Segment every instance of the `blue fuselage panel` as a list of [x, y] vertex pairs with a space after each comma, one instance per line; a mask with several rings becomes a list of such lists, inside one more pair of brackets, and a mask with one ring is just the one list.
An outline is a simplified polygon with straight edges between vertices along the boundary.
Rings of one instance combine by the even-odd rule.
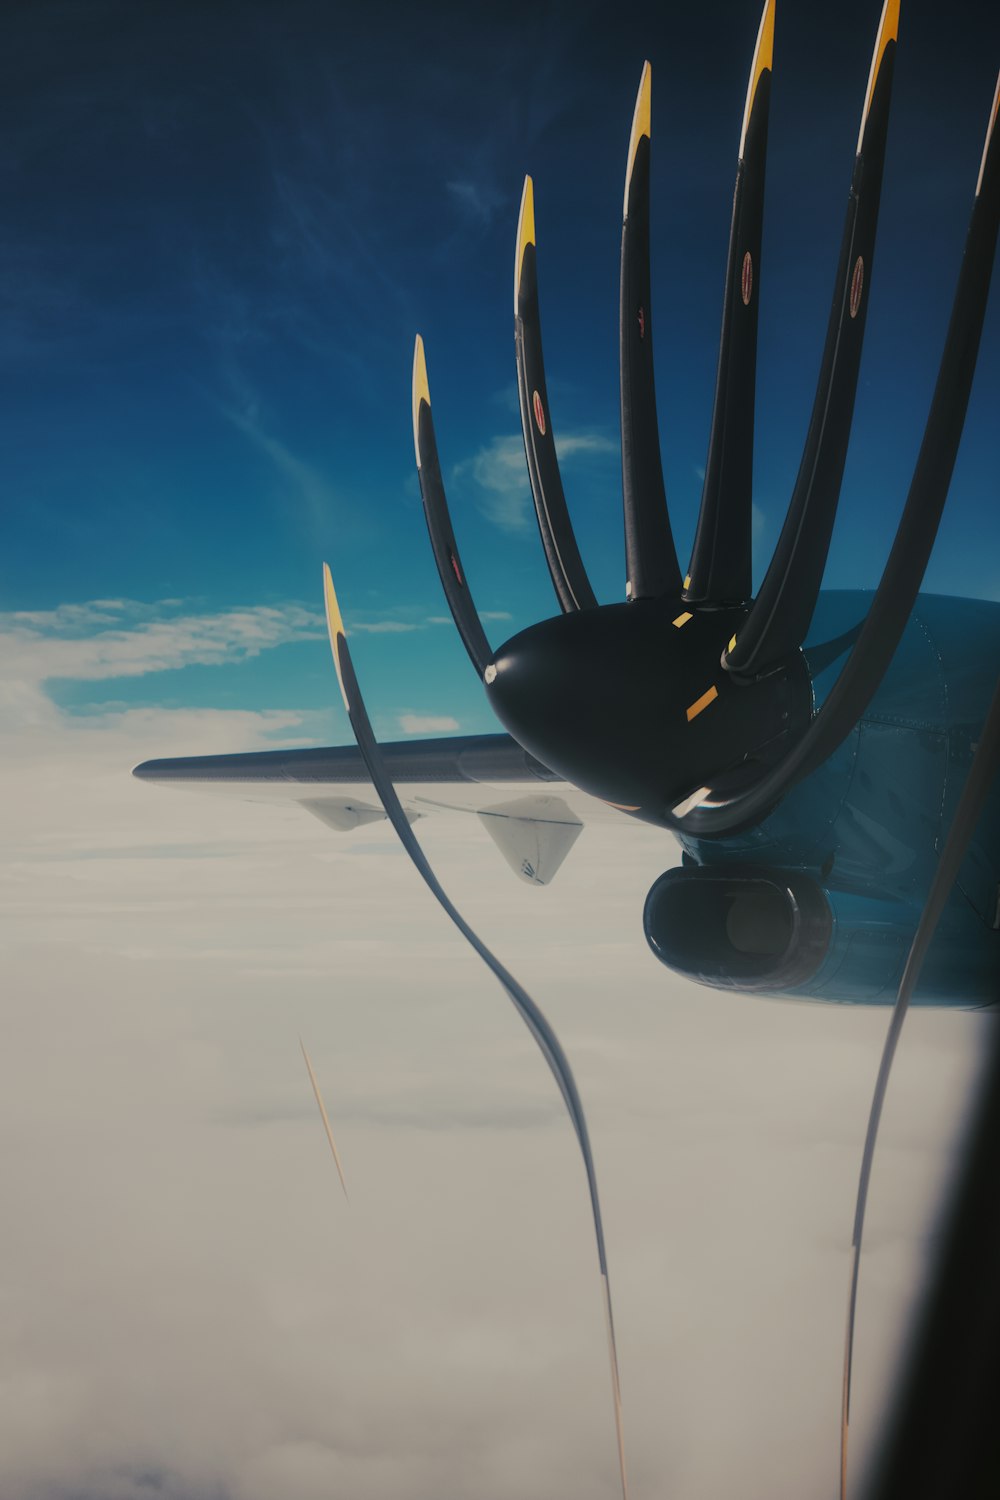
[[[891, 666], [854, 732], [825, 765], [791, 792], [771, 816], [756, 828], [723, 840], [682, 840], [689, 856], [700, 865], [755, 865], [807, 871], [825, 887], [834, 917], [834, 934], [826, 962], [797, 993], [823, 998], [863, 1001], [891, 1000], [971, 761], [1000, 666], [1000, 603], [921, 594]], [[989, 1004], [1000, 1001], [1000, 932], [997, 925], [1000, 884], [1000, 786], [994, 785], [926, 963], [917, 997], [926, 1003]], [[812, 681], [818, 709], [840, 671], [854, 629], [865, 616], [871, 595], [855, 592], [829, 592], [820, 597], [805, 654], [823, 665]], [[845, 639], [844, 651], [829, 663], [825, 644]]]

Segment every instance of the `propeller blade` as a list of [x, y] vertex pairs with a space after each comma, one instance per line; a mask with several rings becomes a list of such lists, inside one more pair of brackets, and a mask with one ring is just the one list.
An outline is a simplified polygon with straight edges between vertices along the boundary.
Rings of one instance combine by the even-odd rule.
[[820, 766], [852, 731], [878, 687], [894, 655], [917, 598], [938, 529], [962, 433], [981, 338], [1000, 223], [1000, 133], [996, 130], [1000, 104], [1000, 77], [994, 95], [962, 264], [932, 403], [908, 495], [890, 554], [861, 631], [837, 680], [809, 728], [786, 757], [750, 787], [729, 797], [723, 788], [702, 788], [676, 816], [677, 829], [696, 837], [737, 831], [762, 819], [795, 783]]
[[860, 1259], [868, 1192], [877, 1136], [890, 1073], [903, 1023], [928, 949], [995, 777], [1000, 769], [1000, 685], [999, 681], [909, 953], [888, 1028], [872, 1100], [861, 1164], [852, 1240], [853, 1251], [849, 1289], [842, 1394], [840, 1497], [845, 1500], [854, 1331]]
[[615, 1420], [623, 1500], [627, 1500], [619, 1374], [611, 1304], [610, 1285], [596, 1175], [583, 1108], [570, 1064], [553, 1030], [541, 1010], [463, 918], [438, 881], [406, 817], [386, 769], [370, 723], [351, 660], [344, 627], [329, 568], [324, 563], [324, 597], [329, 636], [341, 692], [360, 751], [387, 816], [416, 869], [447, 915], [502, 985], [540, 1049], [554, 1077], [567, 1108], [583, 1158], [590, 1197], [608, 1332]]
[[304, 1043], [300, 1036], [300, 1045], [314, 1094], [326, 1135], [336, 1167], [345, 1198], [349, 1201], [349, 1197], [339, 1154], [334, 1139], [329, 1119], [322, 1096], [317, 1078]]
[[452, 528], [441, 472], [434, 430], [422, 337], [418, 335], [415, 344], [412, 384], [412, 405], [415, 453], [424, 511], [434, 557], [451, 614], [470, 659], [481, 680], [492, 659], [493, 654], [469, 591]]
[[781, 533], [764, 581], [745, 625], [733, 639], [723, 660], [730, 669], [745, 675], [761, 673], [801, 646], [806, 636], [821, 585], [841, 487], [857, 385], [872, 270], [898, 24], [899, 0], [885, 0], [865, 101], [832, 306], [814, 406], [796, 483]]
[[774, 0], [766, 0], [760, 24], [744, 110], [727, 266], [717, 380], [702, 499], [684, 596], [690, 602], [740, 603], [749, 598], [752, 588], [751, 510], [756, 360], [765, 173], [774, 30]]
[[566, 504], [558, 464], [544, 371], [538, 291], [532, 178], [526, 175], [518, 220], [514, 291], [515, 349], [522, 428], [529, 476], [541, 538], [552, 581], [563, 612], [596, 607], [597, 602], [581, 559]]
[[621, 258], [620, 307], [620, 357], [623, 490], [627, 579], [626, 596], [632, 599], [679, 591], [681, 579], [668, 517], [661, 462], [654, 386], [650, 299], [649, 232], [651, 71], [649, 62], [644, 63], [632, 125], [625, 186]]

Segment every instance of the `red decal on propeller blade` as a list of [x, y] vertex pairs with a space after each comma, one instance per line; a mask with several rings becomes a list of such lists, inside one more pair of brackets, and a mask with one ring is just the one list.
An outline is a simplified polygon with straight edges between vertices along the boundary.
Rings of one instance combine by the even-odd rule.
[[860, 305], [864, 279], [864, 266], [862, 257], [858, 256], [854, 269], [851, 286], [850, 297], [850, 315], [852, 319], [856, 318]]
[[641, 305], [638, 309], [637, 318], [639, 330], [639, 334], [641, 341], [645, 336], [645, 314], [644, 309]]
[[744, 305], [749, 305], [751, 299], [753, 287], [753, 266], [751, 254], [747, 250], [743, 259], [741, 277], [741, 294]]
[[533, 393], [533, 409], [536, 425], [541, 435], [545, 435], [546, 431], [546, 425], [544, 411], [539, 393], [536, 389]]
[[464, 586], [464, 582], [457, 558], [453, 551], [449, 548], [449, 558], [452, 569], [455, 575], [456, 579], [460, 586]]

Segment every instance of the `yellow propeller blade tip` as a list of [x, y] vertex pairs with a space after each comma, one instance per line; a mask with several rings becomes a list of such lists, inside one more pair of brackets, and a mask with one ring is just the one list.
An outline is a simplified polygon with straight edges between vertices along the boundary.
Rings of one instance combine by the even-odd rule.
[[412, 380], [412, 413], [416, 459], [418, 470], [421, 466], [419, 446], [419, 432], [418, 428], [420, 404], [423, 400], [429, 408], [431, 404], [423, 341], [419, 333], [415, 340]]
[[518, 308], [521, 273], [525, 249], [528, 244], [535, 244], [535, 223], [534, 216], [533, 183], [530, 175], [525, 175], [517, 227], [514, 284], [515, 316]]
[[324, 561], [323, 569], [324, 601], [328, 633], [342, 698], [346, 709], [350, 714], [350, 706], [345, 689], [340, 657], [341, 642], [346, 646], [346, 631], [337, 598], [329, 566]]
[[859, 134], [857, 150], [860, 153], [875, 87], [885, 51], [889, 43], [898, 39], [900, 0], [884, 0], [878, 35], [873, 55], [866, 97]]
[[775, 6], [775, 0], [765, 0], [764, 9], [762, 13], [748, 87], [740, 141], [739, 156], [742, 161], [744, 155], [746, 136], [758, 85], [764, 72], [772, 70]]
[[644, 64], [636, 100], [629, 145], [624, 197], [623, 216], [627, 218], [630, 185], [636, 156], [641, 138], [651, 138], [651, 66], [648, 60]]

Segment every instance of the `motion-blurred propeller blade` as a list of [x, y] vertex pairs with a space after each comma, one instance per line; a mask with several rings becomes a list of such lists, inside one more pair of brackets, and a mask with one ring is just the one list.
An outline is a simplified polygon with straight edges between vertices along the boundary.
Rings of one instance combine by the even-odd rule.
[[774, 27], [774, 0], [765, 0], [751, 69], [742, 127], [725, 286], [721, 339], [713, 414], [701, 505], [684, 597], [691, 602], [741, 603], [750, 597], [752, 586], [751, 508], [756, 359], [764, 190]]
[[790, 752], [747, 790], [701, 787], [681, 812], [675, 808], [677, 828], [696, 837], [731, 832], [760, 820], [795, 783], [820, 766], [853, 730], [891, 663], [913, 608], [935, 540], [961, 438], [985, 316], [1000, 222], [1000, 77], [994, 95], [965, 248], [943, 354], [922, 444], [893, 545], [865, 622], [839, 676], [809, 728]]
[[814, 406], [799, 471], [783, 527], [764, 581], [745, 625], [731, 641], [724, 660], [730, 669], [745, 675], [762, 673], [802, 645], [806, 636], [821, 585], [840, 492], [856, 392], [869, 294], [884, 160], [900, 0], [885, 0], [869, 78], [832, 306]]
[[621, 260], [620, 305], [620, 357], [623, 490], [627, 580], [626, 596], [633, 599], [679, 591], [681, 580], [666, 504], [656, 411], [650, 305], [649, 227], [651, 70], [649, 62], [644, 63], [632, 125], [625, 186]]
[[873, 1094], [860, 1171], [852, 1241], [853, 1250], [849, 1289], [842, 1394], [840, 1497], [845, 1500], [854, 1330], [859, 1269], [866, 1205], [877, 1136], [890, 1073], [903, 1023], [928, 949], [995, 777], [1000, 771], [1000, 686], [998, 682], [973, 761], [911, 946], [892, 1013]]
[[430, 397], [422, 338], [418, 334], [415, 344], [412, 384], [412, 405], [415, 451], [425, 516], [435, 561], [450, 610], [468, 655], [481, 680], [493, 655], [469, 591], [451, 524], [441, 472], [431, 411]]
[[300, 1036], [300, 1045], [309, 1076], [314, 1095], [345, 1197], [349, 1201], [348, 1192], [340, 1158], [334, 1139], [329, 1119], [322, 1096], [317, 1078], [304, 1043]]
[[329, 568], [324, 563], [324, 596], [329, 636], [341, 692], [359, 748], [387, 816], [416, 869], [447, 915], [502, 985], [538, 1045], [556, 1081], [567, 1108], [583, 1158], [589, 1188], [609, 1340], [615, 1423], [623, 1500], [627, 1500], [619, 1376], [604, 1235], [595, 1169], [583, 1108], [569, 1061], [547, 1019], [532, 999], [469, 926], [441, 887], [406, 817], [387, 772], [370, 723], [351, 660], [344, 627]]
[[514, 290], [515, 340], [517, 374], [523, 436], [531, 486], [541, 538], [552, 581], [563, 612], [596, 607], [597, 602], [581, 559], [566, 504], [559, 470], [546, 387], [539, 308], [532, 178], [526, 175], [518, 220]]

